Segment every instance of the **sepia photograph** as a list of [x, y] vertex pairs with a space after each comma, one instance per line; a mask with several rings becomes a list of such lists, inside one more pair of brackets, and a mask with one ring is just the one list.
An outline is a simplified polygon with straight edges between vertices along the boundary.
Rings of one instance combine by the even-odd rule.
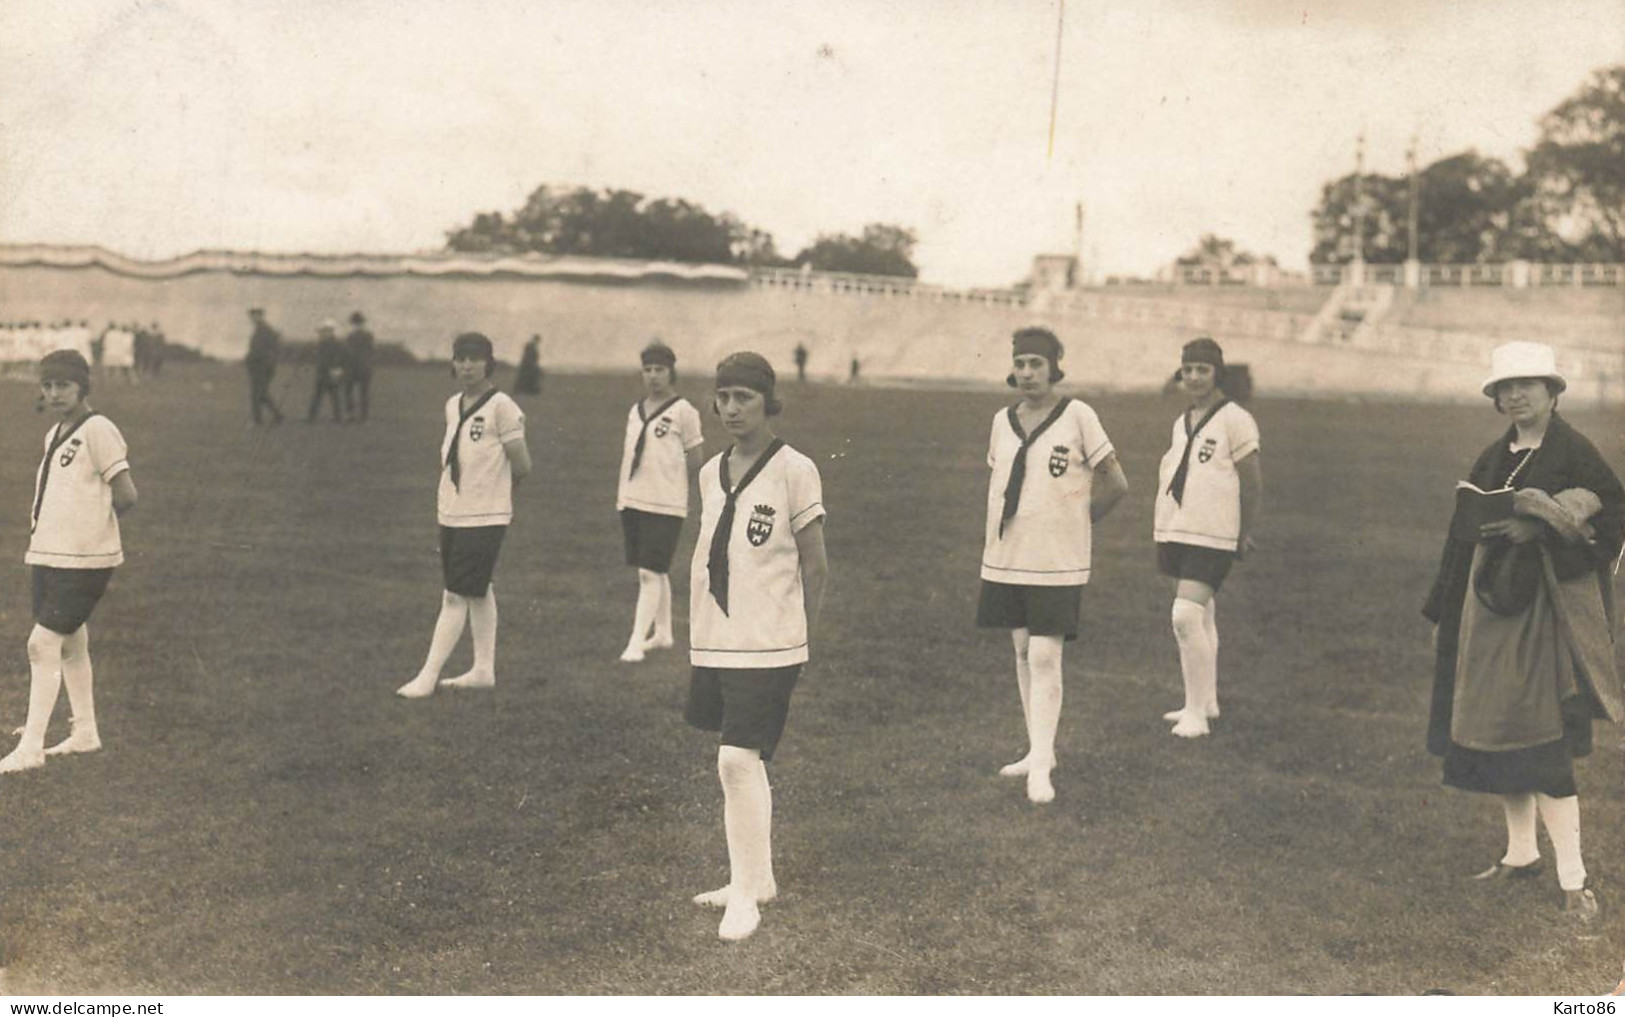
[[0, 995], [155, 1006], [196, 997], [1536, 996], [1577, 1003], [1625, 990], [1625, 485], [1625, 11], [1618, 0], [758, 0], [7, 0], [0, 15]]

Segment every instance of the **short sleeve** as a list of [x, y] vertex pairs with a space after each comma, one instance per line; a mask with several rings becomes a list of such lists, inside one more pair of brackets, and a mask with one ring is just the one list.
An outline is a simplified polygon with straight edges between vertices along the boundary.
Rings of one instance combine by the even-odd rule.
[[1080, 434], [1081, 450], [1085, 463], [1092, 469], [1098, 469], [1114, 451], [1111, 441], [1100, 422], [1098, 416], [1092, 408], [1082, 403], [1077, 403], [1076, 417]]
[[987, 458], [987, 464], [989, 468], [995, 468], [995, 454], [997, 446], [998, 435], [998, 431], [1000, 419], [999, 415], [995, 415], [991, 426], [988, 445]]
[[680, 406], [678, 418], [678, 427], [682, 446], [685, 451], [703, 446], [704, 440], [702, 421], [699, 413], [695, 406], [685, 400]]
[[1260, 449], [1260, 436], [1256, 422], [1252, 415], [1238, 406], [1235, 412], [1226, 414], [1226, 430], [1232, 461], [1239, 461]]
[[826, 513], [822, 503], [821, 479], [816, 466], [806, 457], [799, 457], [788, 466], [787, 474], [788, 498], [792, 533], [798, 533], [812, 522], [825, 517]]
[[120, 473], [129, 469], [127, 446], [117, 427], [105, 418], [96, 417], [84, 427], [86, 445], [91, 457], [91, 462], [103, 480], [109, 482]]
[[525, 418], [523, 412], [513, 400], [504, 397], [496, 402], [493, 414], [497, 437], [503, 443], [524, 437]]

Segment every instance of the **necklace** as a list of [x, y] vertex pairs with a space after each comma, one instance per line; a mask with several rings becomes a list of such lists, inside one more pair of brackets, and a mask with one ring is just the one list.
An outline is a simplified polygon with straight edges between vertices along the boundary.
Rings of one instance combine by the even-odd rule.
[[1538, 450], [1539, 446], [1527, 450], [1527, 454], [1522, 459], [1512, 470], [1509, 474], [1503, 488], [1511, 488], [1514, 481], [1528, 464]]

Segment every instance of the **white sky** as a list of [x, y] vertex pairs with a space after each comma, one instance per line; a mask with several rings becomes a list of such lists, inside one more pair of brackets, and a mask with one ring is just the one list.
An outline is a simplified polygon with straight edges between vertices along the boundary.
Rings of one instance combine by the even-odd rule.
[[789, 254], [822, 231], [856, 231], [871, 220], [915, 227], [924, 277], [956, 285], [1003, 285], [1025, 275], [1032, 253], [1070, 249], [1073, 201], [1087, 205], [1086, 252], [1100, 270], [1148, 273], [1212, 231], [1301, 267], [1310, 246], [1308, 216], [1323, 182], [1352, 169], [1355, 134], [1367, 129], [1369, 168], [1398, 174], [1413, 130], [1424, 162], [1470, 147], [1513, 161], [1536, 137], [1535, 120], [1603, 66], [1625, 60], [1625, 0], [1152, 0], [1067, 3], [1055, 157], [1045, 158], [1058, 6], [1051, 0], [462, 0], [5, 0], [0, 5], [0, 242], [98, 243], [138, 257], [168, 256], [199, 248], [397, 252], [439, 248], [445, 231], [481, 210], [512, 211], [538, 183], [624, 188], [693, 200], [771, 231]]

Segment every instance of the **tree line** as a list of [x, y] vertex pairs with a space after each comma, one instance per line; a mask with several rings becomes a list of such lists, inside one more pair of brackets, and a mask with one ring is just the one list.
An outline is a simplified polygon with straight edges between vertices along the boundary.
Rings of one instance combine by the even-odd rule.
[[470, 222], [447, 232], [446, 248], [454, 252], [509, 254], [539, 253], [763, 267], [809, 267], [813, 270], [918, 277], [912, 258], [917, 238], [913, 229], [881, 223], [867, 224], [858, 235], [824, 234], [789, 258], [780, 253], [771, 233], [751, 226], [730, 213], [713, 213], [696, 203], [676, 198], [649, 198], [637, 192], [617, 189], [557, 188], [543, 185], [535, 189], [520, 208], [508, 214], [497, 211], [477, 213]]
[[[1580, 89], [1540, 118], [1538, 142], [1524, 153], [1525, 169], [1518, 173], [1502, 161], [1470, 150], [1435, 161], [1417, 173], [1417, 256], [1420, 261], [1438, 263], [1501, 262], [1522, 259], [1538, 262], [1625, 262], [1625, 68], [1624, 64], [1597, 71]], [[1368, 263], [1399, 263], [1408, 259], [1411, 177], [1353, 173], [1325, 184], [1312, 217], [1312, 264], [1342, 264], [1353, 260], [1358, 245]]]

